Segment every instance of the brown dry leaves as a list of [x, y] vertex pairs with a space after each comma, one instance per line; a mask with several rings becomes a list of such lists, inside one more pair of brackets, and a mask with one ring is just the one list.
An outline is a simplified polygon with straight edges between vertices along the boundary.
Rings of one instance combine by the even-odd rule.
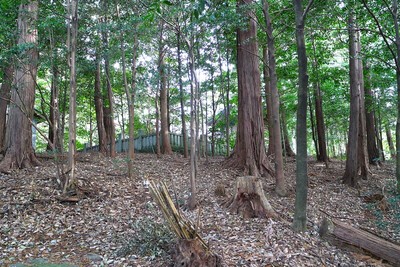
[[[134, 179], [127, 178], [124, 156], [120, 155], [115, 159], [104, 158], [96, 154], [81, 155], [77, 165], [78, 178], [85, 181], [84, 185], [90, 192], [90, 197], [84, 198], [77, 203], [62, 203], [56, 199], [60, 193], [53, 181], [56, 174], [55, 165], [49, 160], [43, 166], [32, 170], [23, 170], [0, 176], [0, 266], [36, 258], [46, 258], [53, 262], [69, 262], [81, 266], [168, 266], [170, 259], [165, 256], [143, 256], [131, 254], [119, 257], [118, 251], [130, 240], [139, 234], [132, 225], [144, 218], [152, 222], [163, 222], [162, 216], [151, 199], [146, 179], [163, 180], [170, 186], [171, 193], [178, 203], [184, 204], [189, 195], [189, 162], [177, 155], [157, 159], [155, 155], [138, 154], [135, 161], [136, 175]], [[198, 185], [201, 214], [200, 223], [200, 233], [216, 253], [222, 256], [226, 266], [339, 266], [382, 266], [381, 261], [341, 250], [320, 239], [318, 235], [318, 226], [324, 215], [321, 211], [354, 225], [376, 232], [398, 243], [400, 238], [392, 227], [378, 228], [375, 222], [376, 214], [368, 209], [363, 201], [363, 196], [380, 192], [388, 182], [394, 180], [394, 169], [389, 165], [380, 170], [374, 170], [374, 176], [367, 181], [363, 181], [361, 192], [342, 185], [340, 181], [344, 166], [339, 162], [332, 162], [328, 170], [310, 161], [309, 168], [310, 181], [308, 215], [308, 232], [301, 234], [291, 231], [290, 223], [294, 210], [294, 199], [295, 177], [293, 160], [287, 160], [285, 173], [290, 194], [285, 198], [279, 198], [273, 191], [274, 185], [272, 180], [264, 181], [264, 189], [271, 204], [284, 220], [258, 219], [244, 220], [220, 206], [224, 199], [214, 193], [216, 187], [224, 184], [227, 194], [231, 195], [238, 171], [223, 169], [221, 164], [222, 158], [215, 158], [206, 163], [202, 158], [199, 166]], [[194, 222], [198, 221], [199, 210], [183, 211]], [[391, 219], [389, 210], [382, 215]]]

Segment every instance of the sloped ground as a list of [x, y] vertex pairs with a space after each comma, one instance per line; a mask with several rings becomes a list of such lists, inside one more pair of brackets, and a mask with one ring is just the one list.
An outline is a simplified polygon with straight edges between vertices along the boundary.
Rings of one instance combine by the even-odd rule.
[[[21, 170], [8, 175], [0, 175], [0, 267], [23, 262], [27, 266], [37, 266], [34, 261], [74, 264], [78, 266], [168, 266], [171, 262], [168, 249], [173, 238], [163, 223], [162, 215], [153, 202], [149, 193], [147, 179], [164, 180], [170, 187], [172, 194], [179, 204], [184, 204], [189, 195], [189, 163], [179, 155], [157, 159], [155, 155], [138, 153], [135, 161], [136, 175], [134, 179], [127, 179], [124, 155], [111, 159], [95, 154], [81, 154], [78, 160], [77, 173], [87, 196], [78, 202], [60, 202], [57, 198], [60, 193], [55, 187], [56, 168], [52, 160], [43, 160], [44, 165], [33, 170]], [[207, 240], [214, 251], [222, 256], [227, 266], [386, 266], [382, 262], [360, 253], [345, 251], [330, 245], [318, 237], [318, 226], [325, 214], [358, 227], [370, 230], [395, 242], [400, 242], [400, 201], [393, 193], [395, 183], [393, 165], [387, 164], [381, 169], [373, 169], [373, 176], [367, 181], [363, 181], [360, 191], [341, 185], [344, 163], [337, 161], [332, 161], [328, 170], [311, 160], [309, 164], [309, 179], [308, 232], [302, 234], [294, 233], [289, 226], [294, 212], [295, 164], [293, 159], [287, 159], [285, 173], [289, 186], [289, 196], [281, 199], [273, 192], [274, 184], [272, 180], [264, 181], [264, 189], [272, 205], [281, 216], [283, 220], [259, 219], [245, 220], [227, 211], [221, 204], [226, 198], [215, 195], [214, 191], [217, 185], [224, 185], [230, 197], [239, 171], [223, 168], [222, 158], [210, 158], [208, 162], [203, 158], [199, 165], [198, 185], [200, 208], [194, 211], [182, 211], [195, 222], [199, 221], [201, 234]], [[385, 196], [383, 200], [377, 201], [368, 197], [375, 194]]]

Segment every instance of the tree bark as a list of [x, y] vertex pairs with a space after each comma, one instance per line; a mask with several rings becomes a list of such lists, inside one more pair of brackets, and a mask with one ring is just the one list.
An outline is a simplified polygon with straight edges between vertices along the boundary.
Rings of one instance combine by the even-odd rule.
[[[267, 119], [266, 119], [268, 131], [268, 146], [267, 155], [270, 156], [275, 155], [273, 141], [274, 140], [273, 136], [273, 132], [272, 121], [273, 121], [272, 114], [272, 96], [270, 82], [270, 77], [269, 64], [268, 47], [264, 45], [263, 50], [263, 72], [264, 84], [266, 107], [266, 113]], [[267, 0], [262, 0], [265, 1]]]
[[70, 42], [69, 46], [70, 50], [69, 56], [70, 68], [70, 89], [69, 112], [69, 150], [68, 157], [69, 175], [66, 180], [64, 186], [63, 191], [64, 195], [69, 189], [73, 188], [76, 184], [75, 164], [76, 146], [76, 106], [77, 86], [76, 79], [77, 75], [76, 70], [76, 62], [77, 42], [78, 20], [78, 0], [72, 0], [68, 9], [70, 12], [68, 15], [70, 20], [69, 24], [70, 30]]
[[[272, 169], [266, 155], [263, 130], [264, 126], [261, 108], [261, 92], [260, 75], [258, 53], [258, 46], [256, 38], [256, 20], [253, 16], [252, 12], [246, 11], [245, 16], [247, 24], [247, 28], [239, 28], [237, 31], [237, 61], [238, 83], [238, 122], [235, 148], [229, 159], [230, 164], [243, 169], [245, 175], [258, 176], [262, 175], [265, 176], [273, 174]], [[239, 9], [244, 7], [252, 2], [251, 0], [238, 0]]]
[[97, 56], [96, 59], [96, 70], [95, 74], [94, 93], [95, 110], [96, 116], [97, 128], [98, 134], [99, 152], [103, 153], [105, 156], [107, 153], [107, 136], [105, 128], [104, 121], [105, 121], [104, 116], [103, 99], [101, 89], [101, 67], [100, 60]]
[[353, 227], [349, 225], [339, 221], [335, 220], [330, 220], [325, 218], [322, 222], [319, 230], [320, 236], [324, 238], [333, 243], [340, 244], [348, 244], [352, 246], [356, 249], [361, 248], [378, 257], [382, 259], [386, 260], [395, 266], [400, 266], [400, 246], [396, 244], [390, 242], [380, 237], [370, 233]]
[[396, 70], [397, 92], [397, 111], [396, 132], [396, 171], [397, 187], [397, 191], [400, 195], [400, 34], [399, 25], [398, 2], [397, 0], [393, 0], [393, 12], [392, 12], [394, 23], [396, 36], [395, 40], [396, 48]]
[[230, 151], [230, 106], [229, 102], [230, 92], [230, 77], [229, 58], [229, 50], [227, 47], [226, 53], [227, 73], [227, 80], [226, 95], [224, 103], [225, 103], [224, 112], [225, 110], [225, 134], [226, 152], [226, 156], [229, 157], [231, 152]]
[[6, 129], [6, 127], [7, 107], [9, 103], [10, 99], [10, 95], [12, 84], [13, 77], [14, 73], [14, 68], [12, 64], [9, 64], [3, 68], [4, 73], [0, 90], [0, 153], [3, 153], [5, 148], [4, 147], [5, 143]]
[[288, 130], [287, 128], [286, 113], [285, 109], [281, 103], [281, 109], [280, 107], [281, 113], [280, 111], [281, 116], [281, 120], [282, 128], [284, 143], [284, 149], [286, 156], [290, 157], [294, 157], [295, 155], [294, 151], [292, 150], [289, 138]]
[[318, 147], [319, 151], [317, 160], [323, 162], [328, 166], [329, 157], [328, 159], [326, 140], [324, 115], [323, 111], [322, 98], [321, 87], [319, 77], [319, 68], [318, 61], [316, 55], [315, 41], [316, 40], [312, 39], [313, 48], [314, 60], [313, 64], [317, 78], [314, 89], [315, 107], [317, 135], [318, 143]]
[[272, 132], [273, 130], [272, 140], [274, 147], [275, 182], [276, 181], [275, 191], [279, 196], [283, 196], [287, 195], [286, 184], [283, 169], [283, 159], [282, 142], [280, 118], [279, 111], [280, 103], [279, 94], [277, 86], [276, 61], [275, 58], [275, 48], [272, 25], [271, 18], [269, 12], [269, 6], [267, 0], [263, 0], [263, 11], [266, 23], [267, 42], [268, 50], [269, 76], [269, 80], [271, 96], [271, 101], [272, 121], [268, 122], [272, 124]]
[[[132, 74], [131, 88], [129, 90], [126, 72], [126, 60], [124, 38], [124, 34], [125, 33], [121, 32], [121, 45], [120, 43], [121, 51], [121, 57], [123, 74], [123, 81], [125, 94], [127, 99], [128, 107], [129, 135], [128, 152], [128, 174], [131, 179], [134, 175], [134, 169], [133, 162], [135, 157], [134, 136], [134, 105], [136, 82], [137, 60], [138, 41], [136, 27], [135, 29], [133, 37], [133, 55], [131, 68]], [[117, 7], [117, 14], [119, 19], [119, 10]]]
[[350, 73], [349, 71], [350, 79], [350, 117], [348, 137], [347, 154], [345, 172], [343, 178], [344, 183], [352, 187], [358, 187], [358, 165], [359, 167], [358, 148], [359, 144], [358, 137], [360, 129], [359, 121], [360, 103], [360, 85], [358, 72], [357, 55], [357, 37], [354, 14], [354, 10], [350, 10], [348, 23], [349, 27], [349, 57]]
[[392, 134], [390, 129], [387, 123], [385, 126], [385, 128], [387, 139], [387, 140], [389, 147], [391, 158], [394, 159], [396, 158], [395, 148], [393, 142]]
[[38, 49], [37, 51], [38, 38], [36, 24], [38, 13], [38, 1], [32, 0], [20, 5], [18, 19], [18, 30], [19, 36], [18, 41], [18, 45], [27, 47], [23, 53], [24, 57], [17, 61], [15, 72], [15, 86], [11, 92], [9, 116], [6, 129], [5, 155], [0, 165], [0, 171], [7, 171], [11, 169], [20, 168], [26, 168], [39, 164], [34, 152], [32, 144], [32, 122], [34, 114], [34, 106], [38, 59]]
[[306, 124], [307, 116], [307, 104], [308, 84], [307, 63], [307, 59], [304, 34], [305, 20], [306, 15], [313, 1], [314, 0], [310, 0], [307, 7], [303, 12], [302, 0], [293, 0], [295, 14], [296, 26], [297, 56], [298, 54], [298, 75], [299, 79], [298, 96], [297, 118], [296, 133], [296, 144], [297, 148], [296, 161], [296, 187], [295, 212], [293, 222], [293, 227], [295, 231], [305, 231], [306, 227], [307, 217], [306, 213], [308, 185], [307, 166], [307, 122]]
[[198, 95], [199, 91], [195, 69], [194, 44], [194, 40], [192, 37], [189, 43], [188, 41], [189, 66], [191, 95], [190, 102], [191, 109], [190, 120], [190, 135], [191, 139], [190, 146], [190, 188], [191, 193], [190, 197], [188, 201], [188, 207], [192, 210], [198, 206], [197, 197], [197, 174], [198, 170], [197, 161], [197, 148], [198, 150], [197, 141], [197, 127], [196, 123], [198, 115]]
[[374, 102], [374, 98], [372, 94], [371, 87], [371, 78], [368, 64], [365, 64], [364, 69], [366, 75], [366, 79], [364, 83], [365, 105], [366, 128], [367, 138], [367, 148], [369, 159], [369, 163], [374, 164], [378, 164], [380, 160], [378, 159], [380, 158], [379, 151], [377, 145], [376, 127], [375, 122]]
[[[108, 117], [106, 119], [108, 123], [105, 123], [105, 128], [109, 138], [109, 157], [116, 157], [116, 149], [115, 145], [116, 141], [115, 134], [114, 111], [114, 99], [111, 81], [110, 67], [108, 51], [109, 47], [108, 35], [107, 30], [102, 30], [102, 38], [104, 50], [103, 59], [104, 57], [104, 68], [106, 77], [108, 108], [107, 112], [104, 112], [104, 115]], [[108, 16], [108, 0], [102, 0], [103, 7], [104, 11], [104, 23], [108, 22], [107, 14]]]
[[186, 121], [186, 117], [184, 107], [184, 93], [183, 88], [182, 73], [182, 69], [181, 48], [181, 33], [180, 29], [178, 29], [177, 34], [177, 42], [178, 72], [180, 100], [181, 119], [182, 129], [183, 146], [183, 150], [184, 158], [188, 158], [188, 141], [187, 134]]
[[362, 179], [366, 180], [370, 172], [367, 147], [367, 138], [365, 106], [364, 82], [363, 67], [361, 52], [361, 41], [359, 29], [356, 36], [357, 38], [356, 44], [357, 42], [357, 68], [359, 83], [359, 88], [360, 96], [359, 100], [360, 104], [359, 119], [360, 128], [359, 129], [359, 142], [358, 151], [360, 175]]
[[232, 197], [225, 205], [233, 212], [240, 215], [244, 218], [264, 218], [268, 217], [277, 218], [278, 216], [274, 210], [265, 196], [263, 189], [262, 183], [259, 177], [249, 176], [245, 176], [243, 177], [238, 177], [236, 181], [235, 191]]
[[168, 97], [166, 69], [165, 60], [164, 61], [166, 51], [163, 39], [164, 26], [162, 21], [160, 25], [159, 45], [159, 49], [158, 68], [160, 80], [160, 110], [161, 132], [161, 152], [164, 154], [172, 154], [172, 148], [170, 142], [168, 127]]

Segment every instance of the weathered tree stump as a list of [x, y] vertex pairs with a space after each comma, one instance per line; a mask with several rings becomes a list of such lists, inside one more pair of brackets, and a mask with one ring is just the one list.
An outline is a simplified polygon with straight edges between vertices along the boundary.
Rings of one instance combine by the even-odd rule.
[[198, 239], [194, 239], [190, 240], [186, 239], [180, 239], [176, 245], [173, 256], [174, 267], [217, 267], [222, 266], [222, 262], [221, 258], [217, 255], [205, 250], [204, 247]]
[[356, 248], [360, 248], [382, 259], [387, 261], [395, 266], [400, 266], [400, 246], [384, 239], [369, 232], [355, 228], [345, 223], [338, 221], [324, 218], [321, 224], [319, 232], [320, 236], [325, 239], [338, 246], [350, 245]]
[[278, 217], [276, 213], [273, 209], [266, 197], [263, 189], [261, 181], [259, 177], [251, 176], [237, 177], [235, 193], [231, 199], [226, 203], [226, 207], [245, 218], [260, 218], [271, 217], [276, 218]]

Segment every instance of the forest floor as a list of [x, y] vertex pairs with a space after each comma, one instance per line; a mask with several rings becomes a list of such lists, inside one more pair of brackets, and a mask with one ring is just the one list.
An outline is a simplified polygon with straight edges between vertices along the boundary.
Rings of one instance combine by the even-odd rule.
[[[79, 155], [76, 172], [83, 190], [79, 198], [68, 201], [60, 198], [60, 191], [56, 186], [56, 165], [52, 159], [42, 159], [43, 165], [31, 170], [19, 170], [7, 175], [0, 173], [0, 266], [56, 266], [49, 263], [65, 264], [61, 266], [169, 266], [171, 262], [170, 252], [174, 239], [164, 222], [161, 212], [150, 197], [147, 179], [165, 181], [177, 202], [184, 205], [189, 195], [189, 163], [179, 155], [165, 156], [159, 159], [153, 154], [137, 154], [135, 162], [135, 177], [129, 180], [124, 155], [112, 159], [93, 153]], [[200, 160], [198, 178], [199, 208], [193, 211], [181, 210], [194, 222], [200, 221], [199, 230], [201, 235], [210, 245], [213, 251], [222, 256], [225, 266], [391, 266], [364, 253], [344, 250], [331, 245], [319, 237], [318, 228], [323, 217], [329, 216], [360, 228], [367, 229], [394, 242], [400, 243], [400, 199], [394, 195], [395, 181], [393, 164], [388, 163], [379, 169], [372, 167], [372, 176], [366, 181], [361, 181], [361, 189], [357, 190], [344, 185], [340, 182], [344, 171], [344, 162], [333, 160], [327, 169], [314, 161], [309, 161], [308, 231], [301, 234], [292, 231], [290, 223], [294, 214], [295, 181], [294, 158], [288, 158], [285, 162], [285, 174], [290, 194], [282, 199], [275, 194], [273, 180], [263, 180], [264, 189], [271, 204], [282, 219], [243, 219], [225, 209], [221, 203], [232, 195], [236, 178], [240, 173], [236, 170], [226, 169], [222, 163], [224, 158], [209, 158], [208, 162], [204, 159]], [[228, 193], [226, 197], [217, 196], [214, 189], [219, 185], [223, 185]], [[385, 199], [375, 202], [368, 197], [381, 193]]]

